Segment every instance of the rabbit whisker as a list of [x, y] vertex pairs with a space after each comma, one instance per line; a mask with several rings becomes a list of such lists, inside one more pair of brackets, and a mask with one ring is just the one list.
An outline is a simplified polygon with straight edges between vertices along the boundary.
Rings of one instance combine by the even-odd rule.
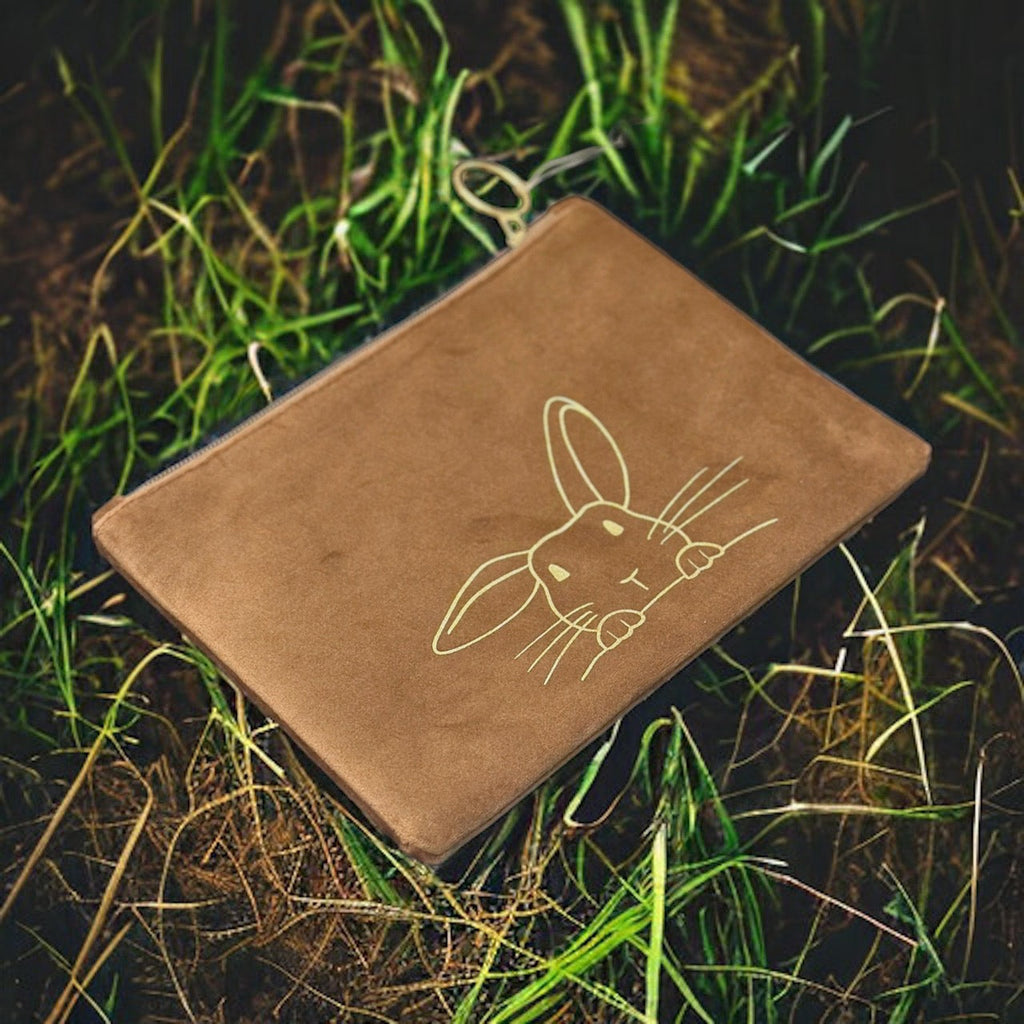
[[606, 649], [601, 649], [592, 660], [580, 678], [581, 682], [585, 681], [587, 677], [596, 664], [607, 651]]
[[532, 671], [533, 669], [562, 638], [565, 634], [574, 629], [580, 630], [579, 621], [586, 617], [585, 613], [581, 615], [579, 620], [568, 623], [562, 631], [558, 633], [555, 637], [541, 652], [531, 664], [528, 671]]
[[529, 666], [528, 672], [533, 670], [539, 662], [543, 659], [550, 649], [556, 645], [563, 637], [574, 628], [571, 624], [566, 626], [562, 631], [558, 633], [555, 637], [541, 652]]
[[[734, 485], [730, 488], [714, 499], [681, 523], [674, 523], [670, 524], [674, 531], [682, 531], [687, 525], [703, 515], [713, 507], [749, 482], [749, 477]], [[670, 531], [660, 543], [664, 544], [674, 535]]]
[[[525, 646], [519, 653], [515, 655], [513, 660], [517, 659], [545, 636], [558, 626], [564, 620], [560, 619], [556, 619], [553, 623]], [[586, 602], [568, 613], [566, 617], [567, 618], [580, 612], [590, 606], [594, 602]]]
[[552, 677], [560, 662], [571, 646], [579, 637], [583, 631], [583, 627], [579, 626], [563, 647], [555, 659], [543, 683], [545, 687]]
[[741, 461], [743, 457], [739, 456], [721, 470], [714, 476], [689, 498], [674, 514], [672, 520], [665, 525], [666, 532], [668, 532], [677, 521], [682, 514], [702, 495], [727, 473]]
[[702, 475], [707, 471], [707, 467], [703, 467], [694, 474], [669, 500], [657, 516], [656, 521], [652, 523], [647, 539], [650, 540], [656, 527], [665, 523], [669, 511], [675, 502], [679, 500], [689, 487]]
[[763, 522], [747, 530], [727, 543], [722, 546], [727, 549], [762, 529], [768, 526], [778, 522], [777, 517]]

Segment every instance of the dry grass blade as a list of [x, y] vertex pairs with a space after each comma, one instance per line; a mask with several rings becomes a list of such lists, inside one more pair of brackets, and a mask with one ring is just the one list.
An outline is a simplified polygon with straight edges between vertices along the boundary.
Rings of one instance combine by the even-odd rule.
[[111, 708], [79, 771], [58, 806], [49, 818], [47, 825], [19, 873], [0, 909], [0, 923], [10, 911], [86, 780], [112, 732], [113, 725], [120, 706], [144, 669], [158, 657], [171, 652], [170, 645], [162, 645], [155, 648], [142, 658], [135, 667], [126, 677], [113, 699]]
[[68, 982], [46, 1019], [45, 1024], [64, 1024], [73, 1010], [77, 998], [84, 987], [79, 981], [79, 976], [97, 939], [101, 933], [133, 852], [147, 822], [154, 803], [154, 794], [148, 783], [135, 773], [146, 789], [146, 801], [131, 829], [109, 879], [90, 927], [73, 964]]
[[987, 627], [966, 621], [928, 622], [905, 626], [886, 627], [885, 629], [851, 629], [846, 632], [847, 636], [868, 638], [917, 632], [946, 631], [960, 631], [984, 636], [998, 649], [1001, 657], [1009, 669], [1017, 685], [1020, 696], [1024, 701], [1024, 675], [1004, 640]]
[[788, 874], [776, 871], [761, 865], [755, 865], [756, 870], [787, 885], [792, 886], [808, 893], [823, 903], [837, 907], [845, 912], [866, 922], [879, 931], [915, 950], [919, 946], [917, 941], [846, 902], [830, 895]]
[[[904, 665], [881, 606], [874, 592], [868, 584], [858, 564], [845, 544], [840, 544], [840, 549], [846, 558], [854, 573], [868, 603], [872, 609], [879, 624], [877, 635], [881, 636], [889, 653], [893, 668], [897, 675], [907, 710], [917, 752], [919, 771], [926, 800], [930, 805], [933, 801], [922, 731], [913, 695]], [[849, 629], [844, 635], [851, 636]]]

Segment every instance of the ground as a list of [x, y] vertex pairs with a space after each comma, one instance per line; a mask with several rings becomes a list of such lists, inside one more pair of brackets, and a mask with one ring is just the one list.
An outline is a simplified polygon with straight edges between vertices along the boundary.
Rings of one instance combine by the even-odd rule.
[[[1004, 0], [966, 6], [951, 0], [701, 0], [693, 3], [389, 0], [341, 5], [323, 0], [240, 6], [222, 0], [52, 0], [5, 9], [0, 97], [0, 446], [2, 908], [0, 949], [11, 1019], [146, 1021], [979, 1021], [1024, 1017], [1024, 682], [1022, 360], [1024, 11]], [[252, 340], [277, 393], [456, 282], [500, 244], [500, 235], [453, 200], [448, 175], [461, 155], [492, 155], [521, 169], [592, 144], [603, 156], [543, 184], [537, 206], [585, 190], [653, 239], [812, 362], [930, 440], [935, 458], [925, 479], [627, 717], [614, 742], [589, 748], [437, 874], [395, 852], [294, 746], [104, 564], [89, 537], [92, 510], [260, 407], [264, 399], [246, 354]]]

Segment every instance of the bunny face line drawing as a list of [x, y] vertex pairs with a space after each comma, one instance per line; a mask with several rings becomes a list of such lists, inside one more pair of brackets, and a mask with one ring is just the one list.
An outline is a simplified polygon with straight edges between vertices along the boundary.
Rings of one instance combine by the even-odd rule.
[[[708, 466], [696, 471], [655, 516], [632, 509], [629, 474], [622, 452], [609, 430], [588, 408], [569, 398], [554, 395], [545, 402], [543, 420], [548, 462], [558, 492], [570, 515], [565, 523], [541, 537], [530, 548], [491, 558], [471, 573], [452, 601], [431, 644], [435, 654], [450, 655], [478, 643], [503, 629], [542, 595], [555, 620], [513, 657], [517, 659], [547, 640], [534, 654], [528, 672], [551, 656], [545, 686], [570, 648], [583, 636], [596, 643], [595, 653], [579, 679], [585, 680], [599, 660], [631, 637], [645, 622], [649, 609], [679, 584], [696, 578], [736, 544], [779, 520], [764, 520], [723, 544], [693, 538], [686, 527], [750, 482], [746, 478], [733, 483], [725, 478], [742, 461], [738, 457], [705, 481]], [[591, 447], [589, 472], [570, 428], [575, 421], [577, 434], [590, 428], [600, 454], [595, 456]], [[715, 495], [715, 487], [723, 481], [725, 489]]]

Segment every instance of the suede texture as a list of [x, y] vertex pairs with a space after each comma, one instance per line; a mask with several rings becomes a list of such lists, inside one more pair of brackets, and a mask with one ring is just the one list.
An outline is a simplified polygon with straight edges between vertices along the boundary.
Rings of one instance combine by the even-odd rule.
[[100, 508], [92, 520], [96, 544], [117, 570], [216, 662], [225, 675], [281, 725], [402, 850], [437, 864], [526, 794], [621, 715], [896, 496], [928, 466], [929, 445], [807, 364], [646, 240], [591, 201], [571, 196], [534, 220], [518, 248], [505, 251], [444, 297], [342, 360], [181, 465]]

